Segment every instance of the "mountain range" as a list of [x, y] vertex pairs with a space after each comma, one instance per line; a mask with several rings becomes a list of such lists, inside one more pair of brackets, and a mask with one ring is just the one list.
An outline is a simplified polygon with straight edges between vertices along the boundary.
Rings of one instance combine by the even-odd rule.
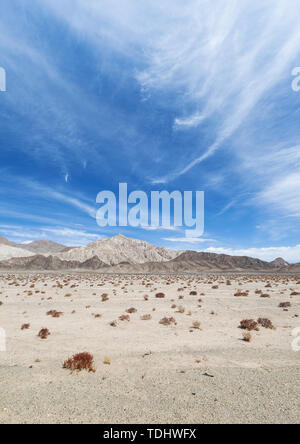
[[280, 257], [271, 262], [245, 256], [230, 256], [230, 255], [191, 251], [177, 251], [155, 246], [147, 242], [126, 237], [121, 234], [110, 238], [105, 238], [91, 243], [85, 247], [70, 247], [50, 241], [37, 241], [26, 244], [18, 244], [10, 241], [0, 235], [0, 269], [5, 270], [99, 270], [103, 272], [138, 273], [169, 273], [219, 271], [293, 272], [300, 272], [300, 264], [289, 264]]

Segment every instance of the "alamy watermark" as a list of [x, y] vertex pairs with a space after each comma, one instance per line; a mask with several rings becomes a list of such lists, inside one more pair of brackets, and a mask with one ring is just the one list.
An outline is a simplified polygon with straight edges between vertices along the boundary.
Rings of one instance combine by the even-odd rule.
[[202, 236], [204, 232], [204, 191], [175, 191], [171, 192], [165, 191], [151, 191], [148, 196], [146, 192], [138, 190], [131, 192], [128, 196], [128, 187], [127, 183], [120, 183], [118, 197], [113, 191], [101, 191], [97, 196], [96, 202], [102, 206], [97, 210], [96, 218], [97, 223], [101, 228], [109, 226], [114, 227], [118, 226], [122, 228], [126, 226], [148, 228], [163, 228], [167, 229], [177, 227], [189, 227], [185, 231], [186, 237], [193, 238]]
[[6, 92], [6, 72], [4, 68], [0, 67], [0, 92]]
[[292, 76], [295, 77], [293, 81], [292, 82], [292, 87], [293, 91], [298, 92], [300, 92], [300, 67], [295, 67], [292, 71]]

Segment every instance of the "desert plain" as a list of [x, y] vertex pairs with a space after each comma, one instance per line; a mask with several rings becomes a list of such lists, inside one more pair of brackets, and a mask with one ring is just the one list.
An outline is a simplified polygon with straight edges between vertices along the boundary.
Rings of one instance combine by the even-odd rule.
[[[97, 424], [170, 423], [180, 424], [233, 423], [299, 423], [300, 387], [300, 352], [291, 346], [297, 342], [292, 332], [300, 326], [300, 276], [271, 274], [135, 274], [105, 274], [90, 272], [2, 272], [0, 276], [0, 326], [6, 334], [6, 351], [0, 351], [0, 423], [93, 423]], [[93, 355], [95, 372], [85, 370], [72, 372], [63, 367], [63, 361], [80, 352], [87, 352]], [[241, 328], [242, 320], [255, 320], [249, 331]], [[47, 329], [49, 334], [45, 340], [38, 336], [41, 329]]]

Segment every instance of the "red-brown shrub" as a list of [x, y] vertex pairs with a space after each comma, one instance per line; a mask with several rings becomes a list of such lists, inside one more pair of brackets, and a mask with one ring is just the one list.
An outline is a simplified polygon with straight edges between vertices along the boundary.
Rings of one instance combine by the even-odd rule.
[[63, 368], [71, 370], [72, 372], [75, 371], [87, 370], [90, 372], [95, 372], [94, 361], [93, 355], [89, 353], [85, 352], [74, 355], [63, 363]]

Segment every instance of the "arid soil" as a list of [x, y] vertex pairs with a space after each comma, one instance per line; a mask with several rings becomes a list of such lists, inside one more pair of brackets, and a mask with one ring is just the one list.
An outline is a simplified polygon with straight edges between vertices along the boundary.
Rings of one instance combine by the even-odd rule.
[[[94, 273], [10, 273], [0, 274], [0, 326], [6, 333], [6, 351], [0, 351], [0, 423], [299, 423], [299, 384], [300, 352], [292, 350], [293, 330], [300, 326], [300, 276], [252, 275], [106, 275]], [[63, 361], [79, 352], [88, 352], [94, 356], [95, 372], [82, 371], [74, 372], [63, 368]], [[252, 331], [240, 329], [242, 320], [254, 321]], [[50, 334], [44, 339], [38, 336], [41, 329], [48, 329]]]

